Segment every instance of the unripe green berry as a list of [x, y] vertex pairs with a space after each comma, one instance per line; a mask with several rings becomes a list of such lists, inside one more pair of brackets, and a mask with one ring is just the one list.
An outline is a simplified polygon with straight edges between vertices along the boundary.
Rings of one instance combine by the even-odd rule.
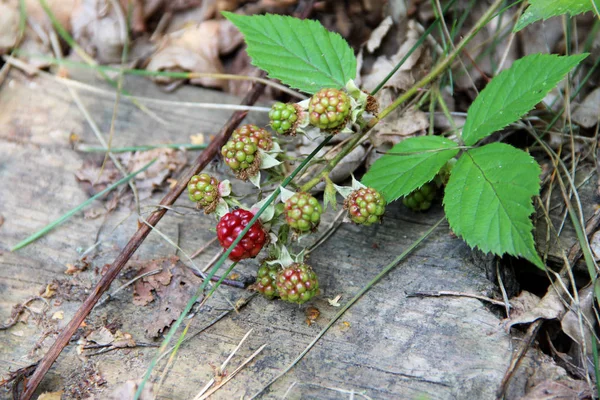
[[276, 284], [277, 278], [280, 268], [276, 265], [270, 265], [265, 262], [258, 268], [256, 281], [251, 288], [257, 291], [267, 298], [272, 299], [278, 296]]
[[278, 293], [282, 300], [294, 303], [302, 304], [314, 297], [318, 291], [318, 280], [316, 274], [308, 264], [294, 264], [278, 273], [276, 283]]
[[431, 206], [436, 194], [436, 186], [432, 182], [428, 182], [408, 195], [403, 198], [403, 204], [407, 207], [416, 212], [419, 211], [424, 211], [428, 210]]
[[346, 122], [350, 116], [351, 106], [351, 102], [349, 97], [345, 92], [335, 89], [322, 89], [314, 94], [309, 103], [309, 120], [311, 124], [323, 130], [334, 132], [340, 129]]
[[238, 139], [242, 137], [248, 137], [253, 144], [259, 148], [265, 151], [270, 151], [273, 146], [271, 135], [267, 130], [258, 127], [257, 125], [247, 124], [240, 127], [233, 132], [231, 138], [234, 139]]
[[380, 221], [385, 211], [386, 202], [382, 195], [373, 188], [361, 188], [351, 193], [345, 201], [344, 206], [348, 211], [350, 219], [355, 223], [365, 225], [367, 226]]
[[308, 193], [303, 192], [299, 192], [290, 197], [285, 203], [285, 211], [286, 221], [291, 228], [299, 232], [306, 232], [314, 229], [318, 226], [322, 212], [322, 208], [318, 200]]
[[279, 102], [274, 104], [269, 112], [270, 126], [278, 133], [284, 135], [295, 135], [295, 130], [298, 119], [298, 111], [294, 104], [286, 104]]
[[202, 174], [193, 176], [190, 180], [187, 187], [188, 189], [188, 195], [191, 201], [196, 202], [201, 207], [205, 207], [211, 204], [219, 198], [218, 187], [219, 183], [217, 179], [203, 172]]

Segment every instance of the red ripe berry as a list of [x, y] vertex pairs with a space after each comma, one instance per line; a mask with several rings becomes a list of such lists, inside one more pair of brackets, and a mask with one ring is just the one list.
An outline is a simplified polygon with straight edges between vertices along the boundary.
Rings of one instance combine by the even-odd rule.
[[[224, 215], [219, 221], [217, 225], [217, 233], [218, 239], [222, 247], [226, 249], [231, 245], [255, 215], [249, 211], [241, 209], [237, 209]], [[233, 261], [239, 261], [243, 259], [256, 257], [267, 241], [267, 235], [259, 221], [256, 221], [240, 242], [236, 246], [229, 255], [229, 259]]]

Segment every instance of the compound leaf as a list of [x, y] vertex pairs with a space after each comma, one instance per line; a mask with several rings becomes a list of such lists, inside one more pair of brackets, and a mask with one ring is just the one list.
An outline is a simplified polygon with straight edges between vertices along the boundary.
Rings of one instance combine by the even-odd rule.
[[376, 161], [362, 179], [363, 184], [374, 188], [384, 195], [386, 200], [390, 202], [410, 193], [424, 184], [432, 180], [447, 161], [456, 155], [459, 151], [456, 143], [448, 139], [438, 136], [422, 136], [407, 139], [397, 144], [385, 155]]
[[466, 145], [472, 145], [483, 138], [513, 122], [532, 109], [551, 90], [564, 78], [567, 73], [589, 54], [583, 54], [568, 56], [562, 56], [543, 54], [534, 54], [515, 61], [512, 66], [493, 78], [470, 106], [463, 130], [462, 136]]
[[287, 16], [267, 14], [263, 15], [246, 16], [223, 11], [224, 16], [237, 26], [244, 36], [247, 46], [247, 51], [252, 60], [252, 64], [268, 72], [271, 78], [277, 79], [293, 88], [312, 94], [323, 88], [343, 88], [349, 79], [354, 79], [356, 75], [356, 59], [353, 51], [348, 44], [339, 34], [326, 30], [318, 21], [310, 20], [302, 20]]
[[460, 236], [472, 247], [477, 247], [483, 251], [501, 255], [505, 253], [525, 258], [543, 269], [544, 264], [535, 250], [532, 232], [533, 226], [529, 216], [533, 213], [532, 197], [539, 194], [541, 169], [535, 160], [525, 152], [503, 143], [495, 143], [466, 151], [460, 158], [454, 167], [445, 190], [444, 207], [450, 226], [455, 233]]

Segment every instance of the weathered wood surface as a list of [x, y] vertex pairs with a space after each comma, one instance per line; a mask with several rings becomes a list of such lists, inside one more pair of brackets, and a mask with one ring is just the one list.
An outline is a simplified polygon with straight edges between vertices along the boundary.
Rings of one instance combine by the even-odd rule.
[[[276, 383], [265, 398], [280, 398], [294, 381], [312, 384], [294, 386], [287, 397], [293, 399], [305, 398], [336, 399], [348, 396], [330, 388], [359, 391], [375, 399], [415, 399], [422, 395], [434, 399], [491, 399], [509, 363], [512, 347], [510, 338], [503, 328], [500, 311], [471, 298], [407, 298], [406, 291], [449, 290], [494, 296], [495, 287], [486, 277], [485, 270], [472, 262], [468, 248], [443, 225], [408, 258], [358, 301], [290, 373]], [[73, 174], [89, 156], [72, 151], [68, 139], [71, 133], [79, 134], [86, 143], [96, 143], [93, 134], [62, 84], [43, 78], [30, 79], [13, 72], [0, 91], [0, 212], [6, 221], [0, 228], [0, 321], [8, 319], [12, 306], [37, 294], [54, 279], [75, 283], [73, 300], [50, 301], [51, 308], [38, 326], [32, 318], [0, 333], [0, 369], [2, 376], [39, 358], [55, 337], [51, 332], [36, 351], [34, 347], [42, 335], [63, 326], [80, 304], [76, 299], [78, 290], [84, 292], [96, 282], [98, 270], [112, 259], [137, 226], [131, 209], [122, 205], [107, 218], [86, 219], [79, 215], [23, 250], [11, 254], [9, 247], [88, 198]], [[219, 366], [251, 327], [255, 330], [229, 366], [229, 372], [264, 343], [269, 344], [259, 357], [212, 397], [220, 400], [252, 395], [295, 358], [338, 310], [326, 301], [340, 293], [343, 305], [387, 264], [420, 236], [443, 215], [438, 205], [428, 214], [413, 214], [396, 202], [390, 207], [384, 224], [366, 228], [345, 224], [311, 256], [310, 262], [320, 275], [322, 294], [314, 303], [300, 307], [256, 297], [238, 314], [233, 313], [181, 346], [176, 362], [162, 385], [158, 398], [192, 399], [213, 375], [213, 366]], [[162, 127], [123, 98], [118, 113], [114, 146], [168, 142], [186, 142], [191, 134], [216, 132], [229, 112], [175, 107], [150, 107], [169, 123]], [[92, 361], [107, 383], [101, 387], [100, 399], [122, 382], [140, 377], [157, 349], [118, 350], [85, 360], [72, 344], [65, 350], [41, 386], [41, 391], [72, 390], [84, 377], [83, 367]], [[87, 325], [96, 326], [117, 322], [138, 341], [149, 342], [145, 330], [157, 307], [156, 301], [142, 307], [133, 305], [131, 286], [92, 312]], [[190, 253], [212, 239], [214, 220], [188, 210], [186, 215], [169, 214], [159, 223], [159, 230], [174, 240], [179, 236], [181, 248]], [[190, 87], [169, 96], [157, 90], [152, 83], [140, 79], [128, 80], [126, 86], [134, 94], [171, 99], [236, 103], [236, 98]], [[225, 287], [191, 323], [190, 334], [198, 331], [233, 302], [249, 293]], [[109, 130], [113, 98], [81, 91], [80, 96], [104, 133]], [[153, 232], [138, 251], [136, 259], [145, 260], [166, 257], [174, 252], [171, 246]], [[64, 274], [67, 263], [75, 263], [81, 250], [95, 244], [97, 234], [101, 241], [90, 269], [73, 278]], [[311, 305], [320, 309], [321, 317], [309, 327], [305, 322], [305, 309]], [[241, 263], [236, 271], [245, 276], [253, 275], [256, 263]], [[195, 261], [203, 266], [219, 249], [213, 245]], [[265, 124], [264, 115], [250, 114], [249, 119]], [[64, 311], [64, 320], [49, 319], [56, 311]], [[157, 204], [158, 195], [143, 201], [143, 205]], [[189, 205], [184, 197], [176, 205]], [[127, 281], [113, 283], [113, 290]]]

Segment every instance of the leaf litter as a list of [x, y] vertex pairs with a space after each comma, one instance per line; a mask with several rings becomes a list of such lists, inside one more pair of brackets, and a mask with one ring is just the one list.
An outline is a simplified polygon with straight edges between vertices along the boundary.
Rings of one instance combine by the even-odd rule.
[[148, 337], [155, 338], [160, 336], [180, 315], [189, 299], [196, 291], [202, 281], [176, 256], [168, 257], [154, 260], [130, 262], [129, 267], [134, 270], [140, 275], [158, 269], [162, 270], [160, 273], [146, 276], [136, 281], [133, 288], [133, 303], [139, 306], [145, 306], [151, 303], [155, 302], [154, 310], [146, 329]]

